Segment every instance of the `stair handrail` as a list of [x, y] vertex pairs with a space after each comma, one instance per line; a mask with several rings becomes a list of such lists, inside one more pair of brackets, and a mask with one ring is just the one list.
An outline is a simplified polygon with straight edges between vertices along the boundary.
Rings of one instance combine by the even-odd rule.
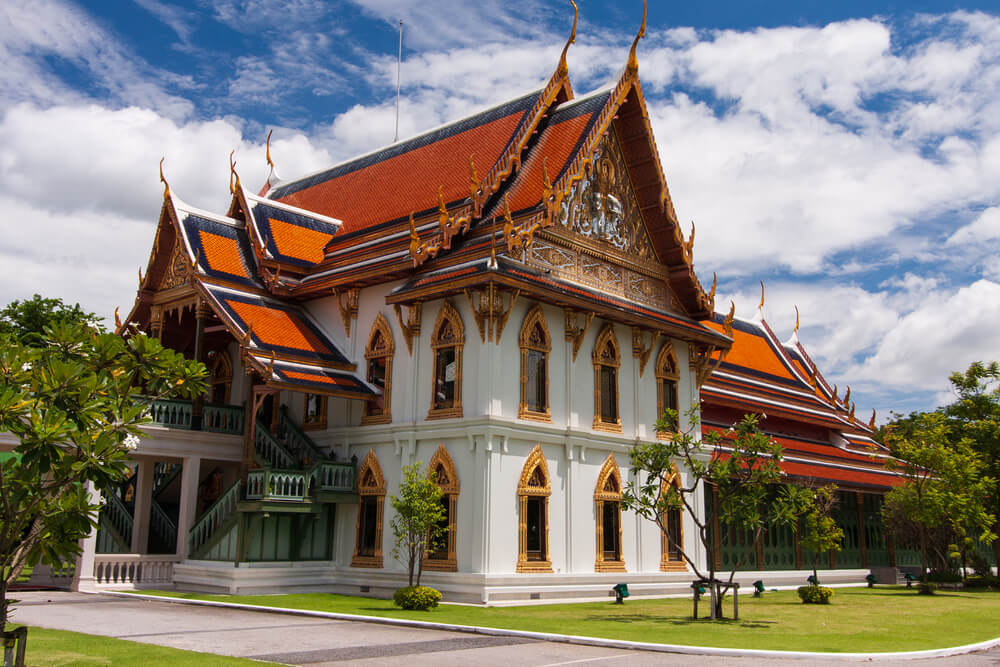
[[177, 537], [177, 527], [173, 520], [166, 513], [160, 505], [154, 498], [150, 505], [150, 528], [169, 545], [176, 545]]
[[195, 523], [189, 533], [189, 553], [192, 553], [211, 538], [212, 534], [236, 511], [240, 498], [241, 480], [236, 480], [204, 513]]
[[132, 514], [125, 505], [123, 501], [113, 494], [103, 494], [104, 504], [102, 508], [102, 513], [104, 513], [111, 525], [123, 540], [128, 543], [130, 548], [134, 523]]
[[266, 427], [260, 424], [256, 424], [254, 442], [254, 450], [274, 468], [287, 469], [293, 468], [297, 463], [296, 459], [271, 433]]
[[180, 464], [168, 462], [155, 462], [153, 477], [154, 478], [153, 491], [154, 496], [161, 492], [180, 474], [182, 466]]
[[303, 432], [299, 425], [290, 418], [288, 414], [287, 406], [281, 406], [279, 422], [279, 430], [287, 441], [300, 455], [300, 463], [304, 464], [307, 458], [311, 459], [311, 463], [329, 460], [329, 458], [310, 437]]

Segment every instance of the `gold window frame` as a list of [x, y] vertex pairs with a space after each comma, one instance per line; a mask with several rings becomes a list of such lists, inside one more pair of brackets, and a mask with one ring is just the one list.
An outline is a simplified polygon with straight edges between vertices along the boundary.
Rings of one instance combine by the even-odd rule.
[[425, 555], [423, 562], [424, 570], [441, 571], [457, 571], [456, 537], [457, 533], [457, 504], [460, 487], [456, 468], [452, 458], [442, 443], [432, 457], [428, 466], [428, 477], [440, 469], [444, 471], [444, 482], [440, 476], [434, 478], [447, 501], [449, 509], [449, 523], [447, 535], [447, 556], [443, 558], [433, 558]]
[[[372, 359], [381, 358], [385, 360], [385, 373], [383, 393], [383, 406], [381, 414], [375, 415], [368, 414], [370, 402], [366, 402], [361, 421], [361, 425], [392, 423], [391, 408], [392, 364], [395, 351], [393, 335], [387, 318], [380, 312], [376, 317], [371, 328], [365, 352], [366, 366], [366, 380], [370, 381], [367, 375], [368, 371], [367, 364]], [[381, 336], [382, 346], [376, 346], [376, 335]]]
[[[552, 573], [549, 533], [549, 504], [548, 500], [551, 495], [551, 479], [546, 461], [540, 445], [536, 445], [530, 453], [522, 469], [518, 487], [519, 522], [518, 537], [519, 550], [516, 573]], [[527, 560], [527, 507], [529, 496], [542, 498], [545, 528], [544, 543], [544, 558], [540, 560]], [[545, 480], [541, 486], [531, 483], [537, 469]]]
[[[661, 418], [666, 407], [666, 398], [663, 385], [665, 381], [673, 381], [675, 385], [675, 395], [678, 401], [677, 408], [679, 412], [679, 384], [680, 376], [676, 353], [672, 341], [667, 341], [661, 348], [657, 357], [655, 369], [655, 376], [657, 395], [657, 421]], [[672, 436], [667, 432], [657, 434], [658, 439], [668, 439]]]
[[[540, 304], [535, 304], [527, 313], [521, 327], [519, 342], [521, 353], [520, 395], [518, 418], [543, 422], [551, 422], [551, 406], [549, 393], [550, 385], [549, 361], [552, 348], [551, 337], [544, 314]], [[528, 383], [528, 367], [530, 350], [544, 353], [545, 377], [544, 400], [545, 410], [539, 411], [530, 409], [527, 403]], [[532, 334], [536, 326], [540, 327], [543, 334], [543, 339], [540, 343], [532, 341]]]
[[[596, 549], [595, 572], [626, 572], [623, 548], [621, 510], [622, 488], [621, 474], [613, 453], [609, 453], [598, 476], [594, 495], [596, 514]], [[604, 530], [603, 511], [605, 502], [613, 502], [617, 504], [618, 510], [618, 546], [619, 558], [615, 560], [605, 560], [603, 545]], [[615, 483], [616, 491], [608, 490], [608, 482], [613, 479]]]
[[358, 475], [358, 492], [360, 497], [374, 496], [376, 500], [376, 520], [374, 554], [370, 556], [366, 555], [359, 555], [359, 547], [362, 527], [361, 516], [361, 504], [359, 504], [356, 520], [355, 541], [354, 552], [350, 566], [362, 568], [383, 568], [382, 542], [383, 534], [384, 502], [386, 491], [386, 484], [381, 467], [375, 454], [374, 449], [370, 449], [360, 467]]
[[[661, 537], [661, 553], [660, 570], [666, 572], [681, 572], [688, 571], [687, 564], [682, 556], [677, 559], [672, 559], [669, 552], [670, 548], [669, 541], [667, 537], [667, 531], [662, 529], [669, 527], [669, 516], [662, 516], [662, 520], [663, 526], [660, 531]], [[680, 488], [680, 477], [675, 468], [674, 474], [661, 485], [661, 498], [665, 487], [670, 486]], [[683, 546], [683, 511], [677, 509], [678, 519], [678, 531], [681, 549]]]
[[[594, 369], [594, 412], [593, 427], [595, 430], [622, 433], [620, 402], [620, 383], [621, 349], [612, 324], [607, 322], [598, 335], [593, 349], [592, 358]], [[603, 367], [611, 367], [615, 369], [615, 405], [616, 419], [612, 421], [605, 421], [601, 413], [601, 372]], [[610, 344], [614, 355], [613, 359], [609, 359], [603, 353]]]
[[[430, 401], [430, 408], [426, 419], [459, 418], [463, 416], [462, 399], [462, 361], [465, 338], [464, 325], [460, 315], [450, 301], [446, 300], [439, 311], [434, 327], [431, 342], [432, 354], [432, 383]], [[437, 357], [439, 350], [450, 347], [455, 347], [455, 384], [453, 406], [444, 408], [435, 408], [435, 399], [438, 382], [438, 368]], [[445, 323], [450, 323], [454, 334], [454, 339], [446, 340], [441, 337], [442, 330]]]

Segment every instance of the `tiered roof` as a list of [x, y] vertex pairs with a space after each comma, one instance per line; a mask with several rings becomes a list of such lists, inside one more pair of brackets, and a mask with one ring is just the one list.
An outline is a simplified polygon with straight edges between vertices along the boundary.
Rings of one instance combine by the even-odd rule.
[[811, 479], [857, 489], [886, 489], [901, 482], [898, 475], [883, 468], [889, 451], [873, 439], [875, 415], [867, 425], [855, 416], [855, 406], [829, 385], [798, 339], [796, 331], [787, 343], [780, 342], [760, 313], [753, 321], [717, 314], [707, 326], [732, 336], [733, 344], [701, 389], [703, 432], [725, 432], [733, 420], [746, 413], [764, 414], [761, 428], [782, 445], [785, 459], [781, 462], [782, 470], [791, 477]]

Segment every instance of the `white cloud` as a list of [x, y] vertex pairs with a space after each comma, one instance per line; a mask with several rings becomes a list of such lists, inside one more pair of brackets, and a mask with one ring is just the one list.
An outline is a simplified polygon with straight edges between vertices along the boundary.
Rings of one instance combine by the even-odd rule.
[[1000, 207], [992, 207], [986, 209], [972, 222], [962, 227], [949, 237], [947, 241], [947, 245], [958, 245], [982, 242], [992, 240], [1000, 239]]

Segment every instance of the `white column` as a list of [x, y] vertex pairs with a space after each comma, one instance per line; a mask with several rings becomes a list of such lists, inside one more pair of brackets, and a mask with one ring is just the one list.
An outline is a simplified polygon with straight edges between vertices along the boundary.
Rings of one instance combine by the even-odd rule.
[[147, 459], [139, 459], [137, 473], [134, 503], [133, 528], [131, 548], [131, 553], [145, 553], [147, 548], [149, 528], [150, 510], [153, 488], [153, 475], [154, 461]]
[[188, 457], [183, 459], [181, 477], [181, 490], [177, 530], [176, 555], [182, 559], [186, 559], [188, 555], [188, 543], [189, 533], [194, 524], [196, 517], [201, 461], [200, 457]]
[[[81, 553], [78, 557], [75, 571], [71, 585], [71, 591], [94, 591], [96, 582], [94, 575], [97, 538], [97, 527], [93, 527], [88, 536], [80, 540]], [[98, 505], [101, 501], [101, 495], [92, 482], [87, 482], [86, 487], [91, 504]]]

